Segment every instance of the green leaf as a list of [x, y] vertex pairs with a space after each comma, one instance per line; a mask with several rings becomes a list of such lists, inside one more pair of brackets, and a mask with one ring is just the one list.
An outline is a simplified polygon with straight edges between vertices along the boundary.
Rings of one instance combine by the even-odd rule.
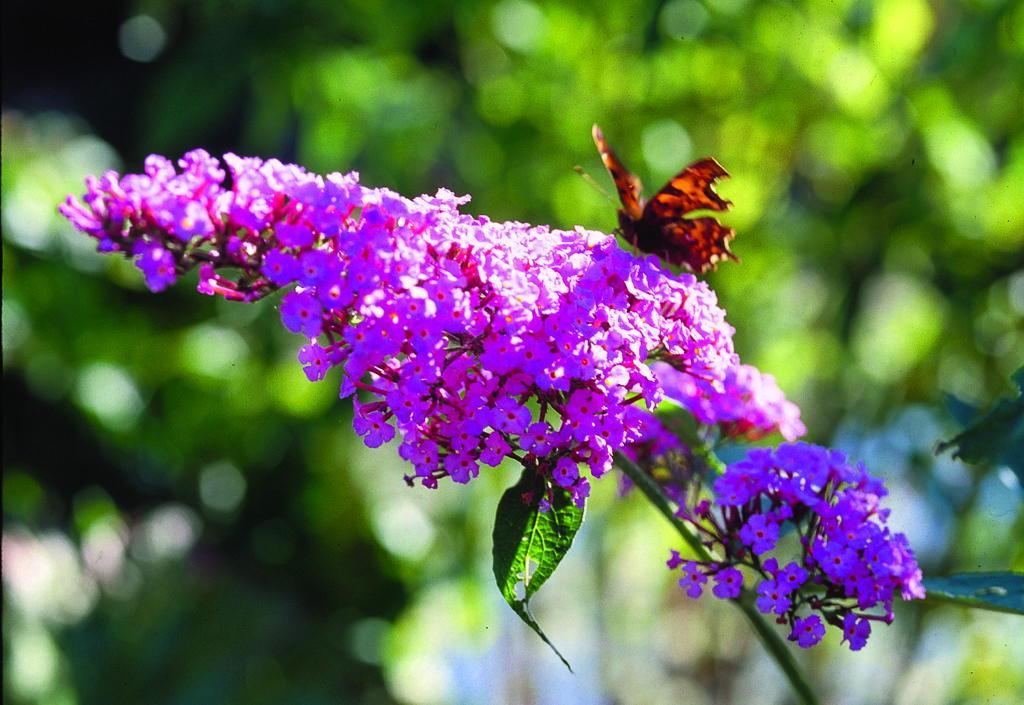
[[929, 578], [924, 582], [928, 598], [957, 604], [962, 606], [1024, 615], [1024, 573], [995, 572], [993, 573], [962, 573], [943, 578]]
[[567, 491], [559, 487], [552, 487], [551, 505], [545, 513], [540, 512], [540, 500], [546, 496], [547, 489], [543, 480], [533, 468], [525, 468], [517, 484], [503, 494], [498, 506], [493, 535], [493, 568], [497, 586], [510, 606], [554, 651], [571, 672], [570, 665], [544, 633], [529, 610], [529, 600], [552, 574], [568, 550], [583, 520], [583, 510], [575, 505]]
[[977, 416], [980, 411], [978, 407], [951, 394], [946, 393], [944, 396], [947, 408], [953, 418], [959, 426], [965, 427], [971, 423]]
[[1024, 366], [1011, 377], [1019, 389], [1017, 398], [1000, 400], [990, 410], [967, 426], [964, 431], [951, 440], [938, 444], [937, 453], [955, 446], [953, 456], [971, 464], [1004, 464], [1010, 468], [1024, 486], [1024, 395], [1019, 393], [1024, 389]]

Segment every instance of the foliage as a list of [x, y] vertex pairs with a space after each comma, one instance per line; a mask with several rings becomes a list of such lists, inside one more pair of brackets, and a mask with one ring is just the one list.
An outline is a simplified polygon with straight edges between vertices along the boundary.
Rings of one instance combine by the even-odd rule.
[[[554, 499], [544, 512], [539, 509], [545, 493], [543, 482], [534, 471], [525, 468], [519, 481], [504, 493], [498, 505], [493, 534], [494, 575], [504, 599], [533, 630], [558, 653], [529, 610], [529, 600], [550, 577], [567, 552], [583, 520], [583, 509], [575, 505], [565, 491], [556, 491]], [[560, 652], [559, 657], [569, 666]]]
[[[1016, 398], [997, 401], [993, 408], [970, 423], [965, 430], [949, 441], [939, 444], [938, 452], [955, 447], [954, 456], [970, 463], [1003, 464], [1010, 468], [1017, 476], [1019, 482], [1024, 486], [1024, 394], [1024, 366], [1015, 373], [1013, 380], [1018, 389]], [[967, 406], [957, 401], [960, 407]]]
[[929, 595], [937, 599], [946, 599], [952, 602], [978, 608], [1020, 615], [1024, 615], [1024, 574], [990, 573], [965, 573], [942, 578], [931, 578], [927, 584]]

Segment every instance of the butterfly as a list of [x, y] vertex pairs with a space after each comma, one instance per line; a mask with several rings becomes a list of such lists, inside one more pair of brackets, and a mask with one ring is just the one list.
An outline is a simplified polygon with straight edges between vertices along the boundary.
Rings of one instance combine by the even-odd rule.
[[716, 179], [730, 176], [715, 159], [708, 157], [695, 161], [674, 177], [648, 201], [642, 200], [640, 179], [626, 169], [607, 143], [599, 126], [595, 123], [592, 133], [603, 162], [615, 183], [622, 206], [618, 211], [619, 227], [623, 236], [641, 252], [656, 254], [674, 265], [684, 265], [696, 273], [703, 273], [710, 269], [714, 270], [718, 261], [725, 259], [740, 260], [729, 250], [729, 243], [735, 236], [735, 230], [724, 226], [713, 216], [688, 218], [686, 214], [700, 210], [721, 212], [729, 209], [731, 203], [718, 196], [713, 187]]

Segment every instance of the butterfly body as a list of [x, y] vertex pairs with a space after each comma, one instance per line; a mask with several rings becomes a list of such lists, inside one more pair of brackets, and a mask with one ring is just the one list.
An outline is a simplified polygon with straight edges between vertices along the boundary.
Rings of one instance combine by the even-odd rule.
[[715, 216], [686, 217], [694, 211], [726, 211], [732, 204], [715, 194], [713, 184], [719, 178], [729, 175], [713, 158], [707, 157], [692, 163], [674, 177], [648, 201], [641, 199], [642, 186], [639, 178], [629, 172], [608, 145], [596, 123], [593, 128], [593, 136], [604, 163], [615, 183], [622, 206], [618, 211], [619, 227], [623, 236], [641, 252], [656, 254], [674, 265], [682, 265], [699, 274], [716, 267], [716, 263], [724, 259], [739, 260], [729, 249], [729, 243], [735, 235], [735, 231], [722, 225]]

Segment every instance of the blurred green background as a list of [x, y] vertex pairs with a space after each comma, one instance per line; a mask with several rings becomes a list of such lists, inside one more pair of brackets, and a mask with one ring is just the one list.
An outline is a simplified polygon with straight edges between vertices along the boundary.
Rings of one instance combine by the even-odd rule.
[[[273, 299], [254, 306], [218, 302], [194, 292], [194, 278], [161, 295], [149, 294], [132, 265], [103, 256], [56, 215], [56, 204], [105, 168], [137, 173], [150, 152], [176, 158], [193, 147], [293, 161], [318, 172], [359, 170], [363, 183], [415, 195], [444, 187], [473, 196], [469, 212], [560, 227], [614, 228], [615, 206], [572, 171], [577, 163], [612, 192], [589, 133], [595, 120], [650, 193], [693, 158], [714, 155], [733, 176], [718, 188], [736, 207], [723, 219], [739, 231], [732, 248], [742, 260], [707, 276], [729, 313], [742, 359], [772, 374], [802, 409], [811, 441], [843, 448], [891, 484], [894, 528], [907, 532], [927, 575], [1024, 567], [1021, 489], [1005, 469], [967, 467], [931, 451], [956, 430], [943, 401], [948, 393], [982, 406], [1010, 391], [1009, 374], [1024, 361], [1024, 3], [998, 0], [559, 2], [173, 1], [80, 4], [57, 12], [43, 3], [4, 3], [2, 176], [4, 415], [3, 635], [5, 703], [103, 703], [789, 703], [786, 685], [741, 619], [725, 605], [687, 600], [662, 564], [675, 544], [663, 521], [637, 497], [617, 502], [612, 478], [599, 483], [576, 547], [536, 601], [537, 617], [578, 672], [571, 676], [501, 601], [489, 572], [490, 527], [498, 496], [516, 477], [512, 467], [487, 473], [469, 486], [407, 489], [395, 450], [367, 451], [351, 431], [351, 405], [337, 401], [337, 378], [310, 385], [294, 359], [301, 341], [282, 330]], [[850, 655], [831, 635], [822, 648], [798, 655], [827, 703], [1015, 703], [1024, 688], [1020, 619], [933, 605], [900, 606], [895, 626], [875, 632], [865, 652]]]

